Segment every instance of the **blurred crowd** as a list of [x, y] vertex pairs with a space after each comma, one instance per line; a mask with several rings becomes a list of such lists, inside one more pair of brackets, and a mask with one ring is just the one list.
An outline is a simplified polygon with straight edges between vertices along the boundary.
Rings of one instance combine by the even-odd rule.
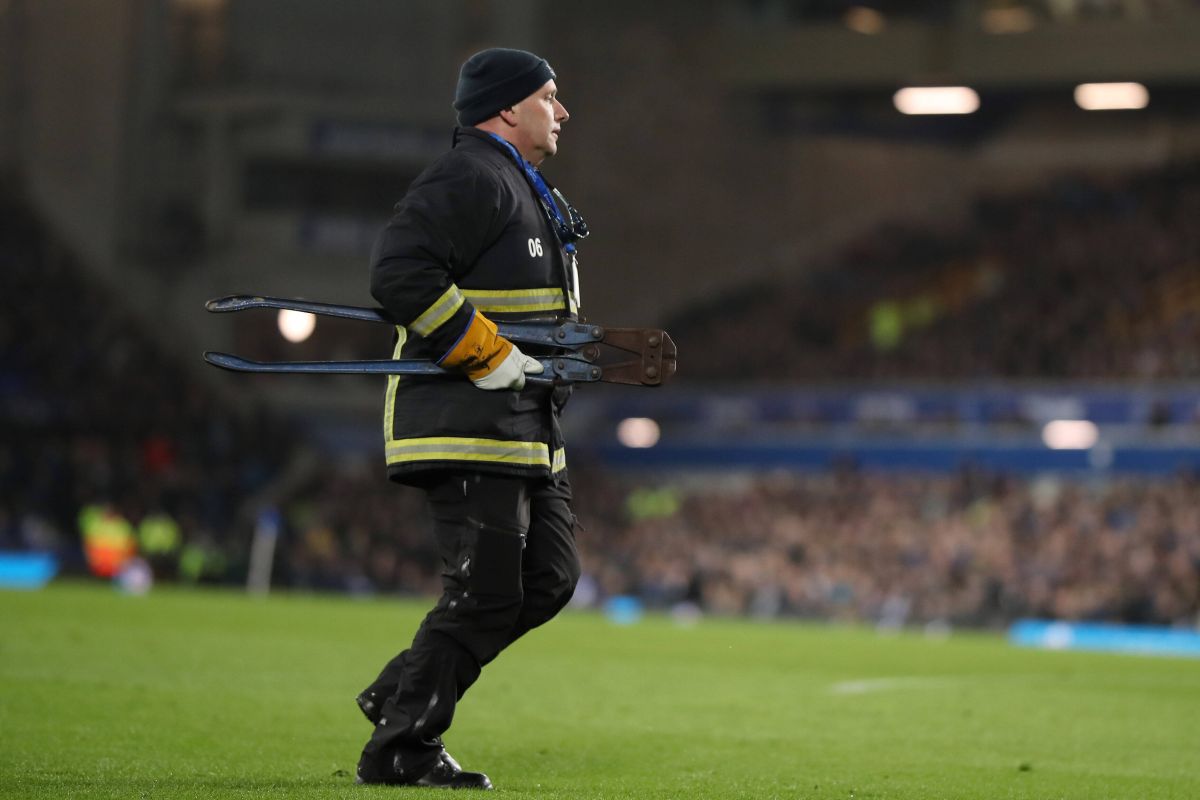
[[[1200, 479], [1184, 476], [1165, 479], [1115, 479], [1101, 483], [1030, 480], [965, 471], [955, 475], [821, 474], [622, 476], [603, 470], [580, 468], [572, 472], [584, 573], [574, 602], [593, 607], [616, 597], [634, 597], [650, 608], [689, 613], [854, 620], [889, 626], [925, 623], [993, 627], [1023, 616], [1188, 625], [1200, 625]], [[287, 550], [290, 582], [345, 590], [436, 593], [439, 567], [419, 492], [383, 487], [381, 476], [365, 474], [340, 480], [309, 495]]]
[[1121, 480], [1095, 485], [967, 473], [950, 476], [869, 475], [852, 472], [824, 475], [781, 474], [732, 480], [728, 476], [684, 479], [652, 490], [636, 479], [590, 481], [580, 494], [581, 514], [589, 530], [581, 536], [587, 565], [601, 595], [634, 594], [657, 606], [690, 603], [714, 613], [854, 619], [894, 626], [916, 621], [979, 626], [1000, 624], [1022, 616], [1196, 625], [1200, 618], [1200, 482], [1192, 478]]
[[685, 380], [772, 381], [859, 379], [946, 380], [993, 377], [1077, 379], [1171, 379], [1200, 377], [1200, 225], [1200, 164], [1121, 179], [1060, 179], [1038, 192], [979, 201], [971, 229], [952, 237], [899, 228], [884, 228], [857, 241], [831, 265], [794, 284], [752, 287], [722, 298], [720, 307], [689, 309], [668, 325], [681, 347], [706, 356], [688, 364]]
[[83, 569], [80, 535], [93, 535], [120, 551], [130, 545], [150, 553], [163, 572], [192, 580], [219, 580], [241, 554], [235, 522], [245, 500], [271, 481], [287, 458], [292, 442], [279, 422], [260, 410], [235, 411], [158, 346], [151, 331], [130, 313], [128, 300], [92, 276], [37, 223], [26, 207], [0, 191], [0, 443], [0, 549], [33, 549], [56, 553], [68, 569]]

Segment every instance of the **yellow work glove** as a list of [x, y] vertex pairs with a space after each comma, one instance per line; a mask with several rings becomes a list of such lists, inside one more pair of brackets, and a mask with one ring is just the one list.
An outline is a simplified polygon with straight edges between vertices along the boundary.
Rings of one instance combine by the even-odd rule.
[[544, 368], [539, 361], [522, 353], [514, 344], [498, 334], [496, 325], [477, 310], [461, 339], [441, 361], [441, 365], [461, 369], [476, 387], [487, 390], [520, 390], [525, 386], [525, 374], [541, 374]]

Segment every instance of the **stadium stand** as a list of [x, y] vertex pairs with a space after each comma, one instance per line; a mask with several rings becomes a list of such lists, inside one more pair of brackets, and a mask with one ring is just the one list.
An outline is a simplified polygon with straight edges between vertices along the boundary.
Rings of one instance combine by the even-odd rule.
[[[1013, 478], [967, 471], [951, 476], [872, 475], [849, 472], [816, 476], [781, 474], [738, 481], [667, 483], [655, 490], [668, 501], [646, 505], [646, 485], [622, 480], [605, 489], [591, 484], [582, 492], [592, 529], [583, 541], [603, 595], [633, 593], [662, 608], [686, 601], [722, 613], [852, 619], [894, 625], [915, 621], [977, 626], [1002, 624], [1020, 616], [1190, 624], [1200, 609], [1200, 519], [1197, 515], [1200, 483], [1183, 476], [1168, 481], [1120, 480], [1098, 485]], [[602, 509], [585, 498], [608, 497]]]
[[0, 465], [0, 547], [55, 551], [69, 568], [82, 566], [79, 538], [88, 508], [120, 516], [141, 533], [173, 551], [172, 568], [192, 579], [222, 580], [245, 545], [236, 521], [241, 504], [269, 482], [286, 462], [292, 445], [285, 424], [258, 409], [245, 413], [230, 407], [165, 354], [116, 293], [87, 273], [10, 191], [2, 193], [0, 241], [0, 437], [4, 443]]
[[688, 350], [707, 354], [682, 375], [690, 381], [775, 381], [853, 379], [947, 380], [991, 377], [1077, 379], [1175, 379], [1200, 377], [1200, 364], [1194, 344], [1200, 329], [1200, 231], [1193, 222], [1200, 216], [1200, 164], [1122, 179], [1062, 178], [1041, 191], [1009, 197], [979, 201], [971, 228], [951, 239], [913, 230], [883, 229], [853, 245], [836, 263], [793, 285], [746, 287], [736, 304], [725, 302], [723, 311], [695, 308], [684, 311], [668, 326]]
[[[579, 604], [632, 594], [651, 607], [706, 613], [862, 620], [890, 627], [914, 622], [991, 627], [1021, 616], [1186, 624], [1200, 613], [1200, 486], [1193, 475], [1080, 482], [961, 471], [956, 474], [791, 473], [654, 476], [614, 473], [572, 461], [586, 570]], [[1194, 169], [1177, 179], [1158, 174], [1107, 186], [1094, 181], [1060, 184], [1038, 195], [981, 204], [972, 235], [951, 243], [893, 231], [863, 243], [816, 283], [753, 302], [734, 319], [706, 317], [706, 326], [731, 326], [759, 339], [780, 318], [828, 326], [833, 355], [822, 355], [819, 337], [796, 337], [801, 350], [758, 354], [753, 365], [794, 364], [793, 376], [976, 375], [1193, 376], [1189, 348], [1197, 319], [1192, 269], [1200, 242], [1190, 220], [1200, 208], [1200, 176]], [[280, 420], [231, 408], [155, 348], [154, 335], [121, 309], [120, 299], [87, 277], [10, 193], [5, 199], [0, 278], [0, 377], [3, 439], [0, 547], [54, 551], [76, 572], [84, 569], [80, 523], [89, 508], [107, 509], [135, 527], [146, 553], [145, 520], [169, 518], [178, 528], [178, 546], [153, 558], [160, 577], [229, 582], [244, 580], [251, 527], [244, 505], [285, 467], [297, 434]], [[374, 460], [323, 463], [281, 497], [284, 525], [273, 578], [277, 585], [310, 590], [401, 593], [436, 592], [436, 555], [427, 539], [419, 493], [388, 486]], [[836, 313], [932, 288], [951, 299], [981, 263], [997, 264], [999, 287], [942, 304], [936, 318], [886, 351], [835, 330]], [[1153, 369], [1125, 372], [1145, 359], [1154, 354]], [[1059, 314], [1046, 313], [1058, 296], [1068, 298]], [[874, 285], [869, 297], [859, 297], [855, 285]], [[732, 354], [714, 361], [730, 370]]]
[[[1200, 612], [1200, 483], [1193, 475], [1155, 480], [1128, 478], [1099, 483], [1017, 478], [966, 470], [954, 475], [816, 474], [625, 476], [585, 466], [572, 474], [582, 528], [578, 535], [585, 568], [577, 603], [591, 606], [619, 596], [633, 596], [651, 608], [718, 614], [853, 620], [888, 626], [921, 623], [996, 627], [1021, 616], [1190, 625]], [[403, 516], [372, 473], [327, 484], [306, 502], [310, 512], [290, 515], [299, 524], [289, 557], [292, 585], [358, 591], [431, 591], [434, 587], [419, 562], [434, 559], [419, 524], [396, 525]], [[389, 536], [392, 529], [401, 530], [399, 546]]]

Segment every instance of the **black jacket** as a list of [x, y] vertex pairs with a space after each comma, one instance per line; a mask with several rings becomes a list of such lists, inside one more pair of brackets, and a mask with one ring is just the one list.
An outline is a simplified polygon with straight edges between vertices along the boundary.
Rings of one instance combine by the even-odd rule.
[[[575, 317], [576, 307], [571, 264], [547, 219], [538, 196], [509, 154], [486, 134], [472, 127], [455, 130], [453, 149], [436, 160], [413, 183], [376, 243], [371, 260], [371, 293], [399, 322], [394, 357], [440, 360], [456, 343], [476, 309], [494, 321]], [[570, 391], [529, 384], [521, 392], [479, 390], [463, 375], [439, 378], [389, 376], [385, 398], [384, 431], [389, 477], [400, 482], [419, 483], [432, 472], [453, 469], [531, 476], [551, 476], [565, 468], [565, 453], [557, 416]]]

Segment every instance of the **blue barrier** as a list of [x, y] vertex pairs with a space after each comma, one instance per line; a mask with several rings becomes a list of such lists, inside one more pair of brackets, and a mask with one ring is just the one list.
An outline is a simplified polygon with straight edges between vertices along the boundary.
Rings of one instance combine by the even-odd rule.
[[1009, 641], [1018, 646], [1052, 649], [1065, 649], [1195, 657], [1200, 658], [1200, 631], [1153, 626], [1108, 624], [1102, 623], [1075, 623], [1022, 619], [1012, 625], [1009, 632]]
[[612, 421], [631, 416], [644, 416], [690, 424], [721, 426], [733, 420], [755, 425], [781, 424], [842, 425], [888, 423], [898, 425], [929, 423], [980, 426], [1024, 424], [1038, 425], [1053, 419], [1087, 419], [1099, 425], [1193, 425], [1200, 416], [1200, 387], [1195, 384], [1135, 385], [1099, 385], [1066, 382], [1042, 383], [996, 381], [984, 384], [811, 386], [723, 389], [699, 386], [675, 387], [653, 392], [632, 392], [573, 399], [573, 407], [590, 406], [593, 413]]
[[[1109, 386], [1075, 383], [996, 383], [985, 384], [823, 386], [767, 388], [670, 387], [654, 392], [590, 390], [577, 393], [565, 418], [572, 452], [621, 469], [715, 469], [818, 471], [851, 467], [872, 471], [913, 471], [944, 473], [966, 468], [1030, 475], [1049, 472], [1086, 477], [1114, 474], [1167, 476], [1200, 471], [1200, 383]], [[362, 419], [332, 421], [325, 416], [312, 416], [306, 425], [326, 451], [378, 456], [378, 426]], [[1054, 449], [1043, 440], [1044, 426], [1051, 421], [1092, 421], [1097, 441], [1074, 449]], [[654, 446], [640, 449], [619, 444], [617, 424], [630, 417], [647, 417], [658, 423], [662, 436]]]
[[647, 449], [626, 448], [614, 443], [579, 449], [611, 466], [626, 469], [721, 469], [821, 471], [848, 466], [870, 471], [948, 472], [967, 467], [1022, 474], [1047, 472], [1093, 474], [1100, 472], [1169, 475], [1200, 470], [1200, 447], [1174, 447], [1114, 446], [1105, 451], [1081, 450], [1052, 450], [1037, 442], [1003, 444], [953, 439], [906, 441], [838, 438], [834, 436], [790, 441], [782, 437], [768, 441], [745, 438], [737, 442], [714, 437], [708, 441], [664, 442]]
[[609, 598], [603, 605], [604, 616], [611, 622], [620, 625], [631, 625], [640, 621], [644, 612], [643, 604], [637, 597], [622, 595]]
[[53, 555], [42, 553], [24, 553], [0, 552], [0, 588], [17, 589], [34, 589], [41, 588], [52, 579], [58, 570], [58, 561]]

